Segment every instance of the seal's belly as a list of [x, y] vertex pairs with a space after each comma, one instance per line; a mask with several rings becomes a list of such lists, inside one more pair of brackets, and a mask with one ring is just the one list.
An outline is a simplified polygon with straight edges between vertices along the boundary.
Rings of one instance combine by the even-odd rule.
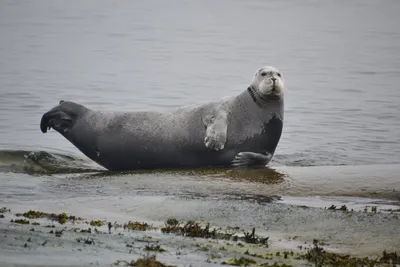
[[228, 125], [228, 136], [225, 148], [221, 151], [217, 151], [207, 148], [204, 143], [205, 133], [205, 127], [198, 115], [194, 116], [186, 116], [182, 119], [176, 115], [172, 120], [168, 117], [148, 115], [138, 116], [128, 121], [124, 118], [124, 123], [118, 122], [115, 127], [111, 124], [98, 137], [97, 143], [98, 157], [93, 159], [105, 167], [112, 170], [168, 168], [202, 167], [213, 166], [229, 166], [238, 152], [273, 153], [279, 140], [282, 128], [282, 121], [273, 119], [267, 123], [263, 123], [256, 127], [255, 121], [236, 121]]
[[205, 129], [201, 124], [201, 120], [196, 120], [186, 117], [186, 121], [177, 117], [172, 120], [169, 118], [161, 116], [138, 116], [134, 120], [126, 121], [122, 124], [118, 122], [116, 128], [111, 124], [107, 126], [107, 131], [101, 133], [97, 142], [100, 156], [95, 160], [107, 168], [117, 170], [159, 168], [193, 167], [213, 164], [220, 158], [219, 154], [207, 149], [204, 144]]

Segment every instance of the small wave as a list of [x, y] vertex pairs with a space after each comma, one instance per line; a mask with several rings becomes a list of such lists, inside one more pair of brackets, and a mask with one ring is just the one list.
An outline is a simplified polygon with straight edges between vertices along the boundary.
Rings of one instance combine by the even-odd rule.
[[53, 153], [45, 151], [15, 150], [0, 150], [0, 172], [8, 172], [23, 173], [33, 175], [49, 175], [53, 174], [76, 173], [96, 172], [104, 170], [100, 167], [97, 167], [92, 163], [70, 155], [59, 153]]
[[346, 156], [342, 155], [338, 155], [331, 153], [327, 153], [323, 154], [315, 152], [310, 153], [302, 153], [280, 154], [276, 154], [271, 161], [270, 165], [275, 166], [296, 166], [300, 167], [323, 166], [329, 166], [348, 165], [353, 163], [348, 160]]

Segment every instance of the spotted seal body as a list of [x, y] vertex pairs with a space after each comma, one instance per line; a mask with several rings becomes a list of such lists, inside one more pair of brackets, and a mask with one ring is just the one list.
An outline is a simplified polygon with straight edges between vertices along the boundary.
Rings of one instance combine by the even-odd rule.
[[117, 112], [95, 111], [74, 102], [60, 101], [60, 104], [43, 115], [41, 122], [41, 129], [44, 133], [50, 128], [54, 129], [66, 138], [88, 157], [107, 169], [116, 171], [146, 169], [181, 168], [246, 166], [254, 166], [265, 165], [271, 160], [281, 136], [283, 124], [283, 79], [277, 69], [270, 67], [265, 67], [257, 70], [250, 86], [243, 92], [236, 96], [223, 99], [219, 101], [192, 107], [183, 107], [167, 113], [151, 112]]

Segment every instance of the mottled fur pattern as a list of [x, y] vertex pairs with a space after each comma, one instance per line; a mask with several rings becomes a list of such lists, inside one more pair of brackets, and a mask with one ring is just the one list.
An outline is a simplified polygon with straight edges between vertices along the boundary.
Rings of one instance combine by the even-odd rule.
[[[232, 166], [236, 157], [236, 166], [267, 164], [274, 153], [280, 138], [283, 124], [283, 88], [278, 92], [271, 90], [265, 94], [268, 83], [264, 80], [277, 74], [274, 72], [264, 79], [256, 78], [261, 75], [262, 68], [256, 72], [255, 77], [249, 88], [257, 85], [254, 80], [258, 81], [259, 86], [264, 86], [263, 92], [257, 91], [253, 97], [248, 89], [237, 96], [202, 105], [183, 107], [167, 113], [151, 112], [115, 112], [95, 111], [73, 102], [62, 102], [44, 115], [41, 124], [42, 131], [46, 132], [48, 128], [53, 128], [70, 141], [87, 156], [99, 164], [110, 170], [125, 170], [171, 168], [215, 167]], [[226, 122], [226, 138], [223, 148], [217, 150], [206, 146], [205, 141], [208, 126], [207, 119], [220, 116], [222, 123]], [[241, 152], [250, 152], [267, 156], [256, 157], [255, 161], [251, 158], [246, 158], [237, 164], [238, 160], [236, 156]], [[221, 106], [226, 113], [221, 116]], [[221, 127], [216, 127], [218, 133]]]

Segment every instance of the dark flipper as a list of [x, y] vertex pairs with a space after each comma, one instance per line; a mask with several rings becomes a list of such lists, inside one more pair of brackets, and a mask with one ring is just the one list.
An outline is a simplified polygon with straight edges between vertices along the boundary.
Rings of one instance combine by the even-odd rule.
[[47, 113], [42, 117], [42, 118], [40, 127], [42, 132], [45, 133], [52, 128], [59, 132], [63, 132], [64, 131], [69, 127], [71, 126], [72, 122], [72, 118], [68, 114], [63, 111], [51, 111]]
[[52, 128], [58, 132], [63, 133], [73, 126], [74, 122], [75, 122], [77, 117], [82, 114], [87, 109], [80, 105], [72, 102], [68, 102], [61, 100], [59, 105], [55, 107], [48, 112], [43, 115], [41, 120], [40, 127], [42, 132], [45, 133]]
[[235, 167], [251, 167], [264, 166], [268, 164], [272, 157], [272, 155], [268, 153], [267, 154], [263, 154], [250, 152], [239, 152], [235, 157], [232, 162], [232, 166]]

